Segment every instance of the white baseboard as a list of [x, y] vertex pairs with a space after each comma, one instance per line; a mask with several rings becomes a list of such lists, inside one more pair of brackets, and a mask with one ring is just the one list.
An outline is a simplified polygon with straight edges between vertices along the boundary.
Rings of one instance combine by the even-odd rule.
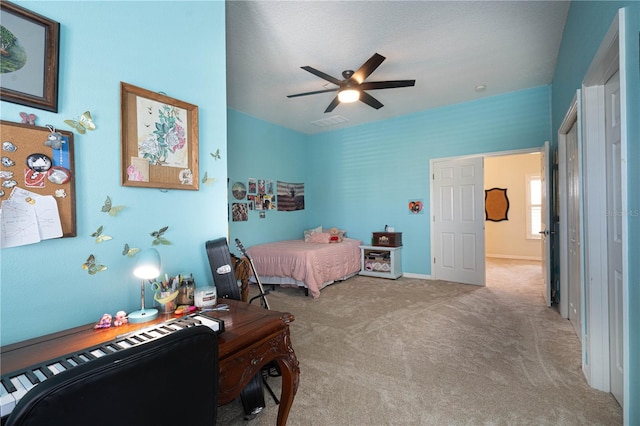
[[423, 279], [427, 280], [431, 280], [433, 276], [429, 275], [412, 273], [403, 273], [403, 276], [409, 278]]
[[495, 258], [511, 259], [516, 260], [525, 260], [542, 261], [542, 257], [530, 256], [506, 255], [500, 254], [499, 254], [485, 254], [486, 257]]

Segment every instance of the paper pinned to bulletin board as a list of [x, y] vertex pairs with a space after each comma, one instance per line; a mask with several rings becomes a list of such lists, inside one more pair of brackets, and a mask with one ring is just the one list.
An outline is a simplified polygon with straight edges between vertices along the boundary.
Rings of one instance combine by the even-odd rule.
[[[73, 132], [56, 130], [62, 137], [62, 142], [56, 150], [56, 144], [44, 145], [52, 132], [49, 128], [0, 120], [0, 131], [2, 138], [2, 162], [0, 170], [2, 172], [0, 201], [13, 203], [19, 201], [24, 203], [10, 210], [2, 209], [3, 237], [5, 236], [5, 222], [12, 216], [11, 236], [13, 243], [8, 246], [28, 244], [38, 242], [32, 228], [30, 233], [27, 224], [32, 224], [34, 213], [39, 233], [39, 239], [76, 236], [76, 223]], [[56, 221], [60, 223], [61, 235], [57, 228]], [[55, 208], [60, 221], [55, 220]], [[21, 208], [30, 205], [33, 209]]]

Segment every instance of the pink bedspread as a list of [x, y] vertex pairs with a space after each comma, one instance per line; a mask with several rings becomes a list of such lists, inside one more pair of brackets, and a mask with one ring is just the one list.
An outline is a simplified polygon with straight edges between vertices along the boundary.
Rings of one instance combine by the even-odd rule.
[[312, 296], [317, 299], [320, 295], [320, 290], [324, 283], [336, 280], [360, 271], [360, 246], [362, 241], [348, 238], [344, 238], [342, 242], [327, 244], [306, 242], [302, 240], [291, 240], [255, 245], [247, 249], [259, 276], [267, 276], [290, 277], [296, 280], [304, 282]]

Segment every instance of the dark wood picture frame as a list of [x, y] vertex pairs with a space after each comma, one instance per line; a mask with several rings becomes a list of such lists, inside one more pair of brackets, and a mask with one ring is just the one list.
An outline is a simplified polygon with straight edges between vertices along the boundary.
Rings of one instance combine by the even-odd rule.
[[198, 121], [198, 107], [165, 95], [121, 82], [121, 184], [125, 186], [168, 189], [199, 190]]
[[[2, 70], [3, 77], [0, 86], [0, 100], [54, 112], [58, 112], [59, 38], [59, 23], [4, 0], [0, 4], [0, 13], [3, 29], [11, 33], [18, 42], [5, 51], [1, 52]], [[14, 63], [11, 59], [12, 55], [22, 55], [25, 59], [24, 66], [9, 72], [5, 72], [5, 68], [11, 69]]]
[[486, 220], [496, 222], [508, 220], [509, 201], [507, 195], [507, 188], [493, 188], [485, 191], [485, 208]]

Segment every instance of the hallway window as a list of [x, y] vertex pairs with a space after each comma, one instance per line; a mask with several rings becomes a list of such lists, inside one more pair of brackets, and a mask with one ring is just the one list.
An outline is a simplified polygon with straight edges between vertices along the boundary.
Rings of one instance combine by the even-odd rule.
[[526, 193], [527, 206], [526, 210], [527, 218], [527, 239], [540, 239], [542, 206], [541, 205], [542, 200], [541, 193], [542, 188], [541, 185], [541, 175], [528, 175], [526, 185], [527, 195]]

